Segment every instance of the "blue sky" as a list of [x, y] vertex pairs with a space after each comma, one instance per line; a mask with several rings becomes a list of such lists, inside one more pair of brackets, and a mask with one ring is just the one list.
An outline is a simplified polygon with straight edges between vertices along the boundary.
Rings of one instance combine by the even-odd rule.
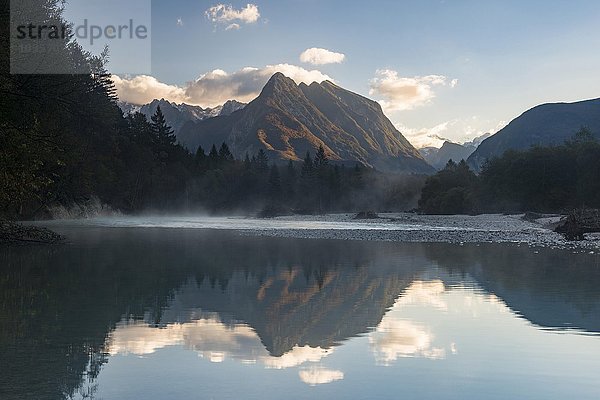
[[[247, 101], [257, 92], [270, 73], [280, 69], [298, 81], [330, 78], [343, 87], [382, 102], [387, 115], [415, 145], [440, 144], [435, 135], [461, 141], [501, 126], [532, 106], [545, 102], [568, 101], [600, 97], [600, 1], [509, 1], [462, 1], [438, 0], [365, 2], [298, 0], [224, 2], [222, 8], [210, 8], [220, 5], [219, 1], [182, 0], [156, 1], [152, 2], [152, 70], [147, 76], [119, 76], [117, 83], [120, 95], [132, 101], [141, 101], [154, 94], [174, 100], [212, 106], [231, 95]], [[300, 54], [310, 48], [324, 49], [344, 55], [342, 63], [314, 65], [300, 60]], [[199, 79], [195, 84], [187, 83]]]

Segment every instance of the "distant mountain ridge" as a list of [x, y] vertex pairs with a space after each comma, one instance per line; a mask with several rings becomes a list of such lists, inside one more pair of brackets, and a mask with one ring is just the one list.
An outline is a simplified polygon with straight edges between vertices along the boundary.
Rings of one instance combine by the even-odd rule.
[[483, 141], [474, 153], [468, 158], [468, 163], [477, 170], [481, 169], [486, 160], [495, 157], [500, 156], [509, 149], [524, 150], [536, 145], [543, 146], [560, 145], [570, 138], [583, 127], [588, 128], [596, 138], [600, 138], [600, 98], [572, 103], [550, 103], [537, 106], [527, 111], [512, 121], [504, 128], [494, 135]]
[[205, 119], [219, 116], [228, 115], [244, 107], [246, 105], [234, 100], [230, 100], [220, 106], [212, 108], [204, 108], [183, 103], [179, 104], [162, 99], [156, 99], [149, 103], [141, 106], [125, 102], [119, 102], [120, 109], [126, 114], [140, 112], [145, 115], [148, 119], [155, 113], [158, 106], [160, 106], [161, 110], [165, 116], [167, 122], [173, 129], [177, 135], [184, 124], [190, 121], [201, 121]]
[[471, 146], [466, 146], [451, 142], [445, 141], [440, 149], [430, 147], [421, 149], [419, 150], [427, 162], [432, 166], [438, 170], [443, 169], [450, 159], [456, 162], [459, 162], [464, 159], [465, 160], [475, 151], [475, 147]]
[[314, 153], [322, 145], [331, 161], [355, 162], [384, 171], [422, 173], [432, 173], [433, 169], [385, 116], [378, 103], [341, 88], [329, 81], [298, 85], [291, 79], [278, 72], [267, 83], [258, 97], [242, 109], [229, 115], [200, 121], [188, 121], [181, 129], [178, 140], [190, 150], [195, 152], [199, 145], [206, 150], [214, 144], [227, 143], [235, 156], [241, 159], [246, 153], [255, 154], [260, 149], [267, 151], [272, 160], [301, 160], [307, 152]]

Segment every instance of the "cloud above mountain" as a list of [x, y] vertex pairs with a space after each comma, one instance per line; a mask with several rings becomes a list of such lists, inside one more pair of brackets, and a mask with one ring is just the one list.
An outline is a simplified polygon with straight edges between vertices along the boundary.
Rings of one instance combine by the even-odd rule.
[[497, 132], [506, 125], [506, 121], [501, 121], [482, 118], [478, 116], [471, 116], [466, 118], [457, 118], [439, 123], [431, 127], [412, 128], [400, 123], [395, 123], [396, 128], [417, 148], [430, 147], [441, 147], [445, 141], [448, 141], [461, 144], [472, 140], [485, 134], [493, 134]]
[[185, 89], [180, 87], [163, 83], [151, 76], [142, 75], [131, 78], [123, 78], [117, 75], [112, 75], [112, 79], [115, 85], [120, 100], [130, 103], [138, 105], [146, 104], [155, 99], [159, 99], [163, 98], [173, 102], [180, 103], [188, 100]]
[[429, 104], [436, 96], [434, 87], [447, 86], [453, 88], [457, 86], [458, 80], [454, 79], [449, 81], [448, 78], [442, 75], [433, 75], [409, 77], [401, 77], [397, 71], [386, 69], [376, 71], [376, 77], [370, 81], [370, 89], [369, 94], [380, 98], [379, 102], [385, 110], [389, 112], [411, 110]]
[[232, 99], [247, 103], [256, 98], [270, 77], [278, 71], [298, 82], [307, 84], [329, 80], [334, 81], [331, 77], [317, 70], [310, 70], [291, 64], [278, 64], [276, 65], [268, 65], [262, 68], [246, 67], [231, 73], [218, 69], [205, 73], [195, 80], [182, 86], [165, 84], [153, 77], [144, 75], [131, 78], [126, 78], [113, 75], [113, 80], [120, 100], [136, 104], [145, 104], [150, 102], [154, 99], [164, 99], [178, 103], [184, 103], [206, 107], [214, 107]]
[[307, 63], [315, 65], [322, 65], [329, 64], [342, 63], [345, 59], [345, 54], [341, 53], [334, 52], [326, 49], [320, 48], [310, 48], [302, 52], [300, 56], [300, 62]]
[[251, 24], [257, 22], [261, 16], [257, 5], [253, 4], [248, 4], [244, 7], [236, 10], [232, 5], [216, 4], [205, 11], [205, 14], [208, 19], [216, 25], [226, 25], [226, 30], [236, 30], [241, 28], [241, 24]]

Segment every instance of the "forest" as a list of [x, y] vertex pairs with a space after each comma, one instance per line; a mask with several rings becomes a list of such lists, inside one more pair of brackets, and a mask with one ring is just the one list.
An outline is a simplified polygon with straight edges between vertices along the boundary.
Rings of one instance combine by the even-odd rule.
[[537, 212], [556, 213], [566, 212], [578, 208], [600, 208], [600, 145], [588, 129], [584, 127], [563, 145], [540, 147], [533, 147], [525, 151], [508, 151], [502, 156], [487, 161], [479, 175], [475, 174], [464, 161], [457, 163], [450, 161], [442, 171], [427, 179], [419, 204], [420, 211], [429, 214], [463, 214]]

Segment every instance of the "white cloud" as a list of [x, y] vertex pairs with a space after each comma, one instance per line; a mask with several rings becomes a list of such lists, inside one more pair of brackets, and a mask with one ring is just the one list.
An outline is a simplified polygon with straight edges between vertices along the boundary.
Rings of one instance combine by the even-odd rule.
[[[141, 356], [151, 354], [166, 347], [179, 346], [195, 351], [201, 357], [213, 363], [220, 363], [226, 360], [233, 360], [245, 364], [260, 364], [269, 369], [285, 369], [297, 367], [309, 363], [318, 363], [333, 353], [334, 348], [324, 349], [320, 347], [300, 346], [295, 346], [288, 352], [279, 357], [272, 356], [264, 346], [255, 330], [246, 324], [224, 324], [216, 314], [191, 322], [170, 324], [159, 329], [141, 321], [124, 321], [118, 324], [115, 330], [110, 334], [108, 352], [112, 355], [125, 355], [132, 354]], [[343, 378], [343, 372], [324, 370], [320, 368], [316, 370], [310, 368], [306, 374], [299, 374], [302, 380], [310, 384], [317, 384], [326, 383]]]
[[304, 63], [309, 63], [315, 65], [320, 65], [336, 63], [342, 63], [345, 59], [345, 55], [341, 53], [334, 52], [326, 49], [320, 48], [310, 48], [301, 53], [300, 57], [300, 61]]
[[261, 16], [257, 5], [253, 4], [247, 4], [244, 8], [236, 9], [231, 5], [218, 4], [209, 8], [205, 13], [206, 17], [212, 22], [216, 24], [224, 24], [228, 25], [226, 29], [228, 30], [233, 29], [239, 29], [241, 24], [249, 24], [257, 22]]
[[315, 81], [334, 80], [327, 75], [317, 70], [308, 70], [301, 67], [289, 64], [278, 64], [276, 65], [268, 65], [261, 68], [247, 67], [232, 73], [217, 69], [204, 74], [194, 81], [188, 83], [183, 87], [161, 83], [153, 77], [147, 76], [139, 76], [131, 79], [123, 78], [113, 75], [113, 79], [120, 100], [138, 104], [145, 104], [156, 98], [160, 98], [179, 103], [183, 102], [188, 104], [206, 107], [213, 107], [233, 99], [243, 102], [248, 102], [256, 98], [270, 77], [278, 71], [299, 83], [303, 82], [309, 84]]
[[432, 346], [433, 335], [422, 326], [411, 321], [384, 317], [377, 329], [370, 337], [370, 341], [376, 360], [379, 365], [389, 366], [395, 361], [400, 358], [418, 358], [441, 359], [445, 358], [447, 352], [442, 348], [436, 348]]
[[409, 305], [413, 304], [428, 305], [443, 311], [448, 311], [448, 306], [442, 296], [446, 290], [443, 281], [439, 280], [433, 280], [431, 281], [414, 281], [406, 290], [399, 303], [403, 305]]
[[395, 124], [396, 128], [408, 139], [411, 144], [417, 148], [430, 147], [441, 147], [445, 141], [450, 139], [444, 137], [443, 134], [448, 133], [448, 128], [452, 121], [446, 121], [429, 128], [411, 128], [399, 123]]
[[120, 100], [138, 105], [148, 103], [155, 99], [159, 99], [164, 98], [170, 101], [179, 103], [187, 100], [185, 89], [177, 86], [162, 83], [152, 76], [142, 75], [131, 78], [122, 78], [113, 74], [112, 79], [114, 83]]
[[481, 118], [477, 116], [473, 116], [466, 118], [458, 118], [440, 123], [432, 127], [412, 128], [399, 123], [395, 124], [396, 128], [417, 148], [430, 147], [441, 147], [444, 141], [449, 141], [462, 144], [470, 141], [487, 133], [494, 134], [507, 125], [505, 121], [491, 120]]
[[[375, 77], [370, 82], [370, 95], [377, 96], [381, 98], [380, 102], [385, 111], [391, 112], [396, 111], [411, 110], [428, 104], [436, 96], [434, 90], [434, 86], [447, 86], [448, 80], [445, 76], [439, 75], [433, 75], [409, 77], [400, 77], [397, 71], [387, 70], [378, 70]], [[450, 82], [449, 86], [454, 87], [459, 83], [455, 78]]]
[[181, 27], [184, 26], [184, 23], [182, 18], [178, 18], [177, 21], [177, 26]]
[[319, 347], [301, 346], [303, 347], [295, 346], [292, 350], [284, 354], [280, 357], [263, 357], [261, 360], [264, 364], [266, 368], [277, 369], [285, 369], [298, 366], [308, 362], [316, 363], [321, 361], [325, 357], [333, 353], [333, 348], [325, 349]]
[[307, 369], [300, 370], [299, 373], [300, 379], [305, 383], [311, 386], [314, 386], [322, 384], [327, 384], [336, 381], [344, 379], [344, 372], [337, 370], [332, 370], [317, 366], [312, 367]]
[[[388, 366], [400, 358], [426, 358], [434, 360], [444, 359], [447, 353], [445, 347], [438, 347], [434, 345], [434, 335], [423, 325], [404, 318], [400, 312], [402, 308], [407, 307], [431, 308], [443, 312], [447, 312], [449, 307], [444, 297], [446, 289], [442, 280], [432, 280], [430, 281], [415, 281], [407, 288], [405, 292], [396, 302], [391, 311], [385, 315], [375, 332], [369, 335], [369, 339], [374, 355], [378, 364]], [[454, 347], [450, 346], [451, 352]]]
[[225, 28], [226, 31], [231, 30], [238, 30], [242, 27], [240, 25], [236, 23], [233, 23], [229, 25]]

